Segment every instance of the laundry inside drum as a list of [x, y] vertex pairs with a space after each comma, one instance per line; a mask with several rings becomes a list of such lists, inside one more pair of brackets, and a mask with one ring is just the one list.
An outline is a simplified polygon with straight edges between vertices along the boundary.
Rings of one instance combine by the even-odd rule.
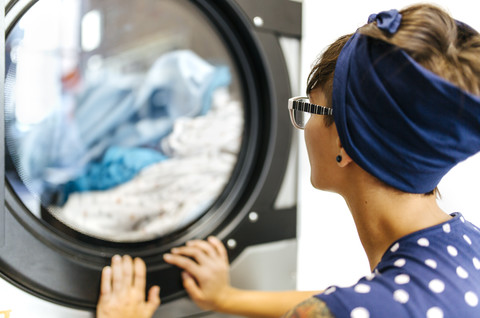
[[207, 212], [220, 197], [230, 180], [240, 152], [244, 127], [244, 104], [236, 66], [220, 34], [202, 12], [188, 1], [128, 0], [54, 1], [37, 1], [9, 33], [6, 40], [5, 98], [6, 168], [7, 180], [14, 192], [28, 210], [42, 220], [47, 215], [76, 231], [100, 239], [118, 242], [139, 242], [165, 236], [188, 225]]

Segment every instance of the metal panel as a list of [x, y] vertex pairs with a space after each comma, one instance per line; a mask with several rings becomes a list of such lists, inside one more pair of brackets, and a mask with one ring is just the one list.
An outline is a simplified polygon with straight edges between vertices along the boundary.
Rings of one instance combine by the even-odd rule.
[[302, 15], [302, 5], [301, 3], [289, 0], [237, 0], [254, 25], [261, 30], [277, 33], [294, 37], [301, 37], [302, 23], [301, 19]]

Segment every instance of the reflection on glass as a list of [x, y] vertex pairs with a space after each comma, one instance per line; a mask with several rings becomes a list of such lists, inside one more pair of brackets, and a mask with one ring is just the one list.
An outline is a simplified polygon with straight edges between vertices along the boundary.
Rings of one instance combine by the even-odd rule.
[[230, 178], [240, 147], [243, 128], [243, 108], [236, 69], [222, 40], [207, 19], [187, 1], [171, 0], [114, 1], [100, 0], [53, 0], [37, 2], [20, 20], [8, 35], [6, 49], [5, 117], [7, 150], [7, 178], [13, 189], [30, 211], [40, 217], [53, 216], [68, 226], [87, 235], [113, 241], [140, 241], [166, 235], [186, 225], [205, 213], [218, 198]]

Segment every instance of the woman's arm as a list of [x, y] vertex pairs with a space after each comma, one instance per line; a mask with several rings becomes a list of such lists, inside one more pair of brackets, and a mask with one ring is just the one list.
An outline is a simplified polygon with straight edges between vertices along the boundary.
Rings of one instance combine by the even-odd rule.
[[264, 291], [242, 290], [235, 289], [233, 292], [217, 310], [223, 312], [236, 315], [251, 317], [280, 317], [286, 315], [283, 317], [324, 317], [322, 316], [303, 316], [295, 315], [296, 311], [291, 313], [292, 315], [285, 314], [295, 306], [304, 301], [308, 301], [315, 298], [311, 297], [319, 292], [307, 291], [290, 291], [270, 292]]
[[164, 256], [166, 262], [184, 269], [182, 276], [184, 287], [194, 302], [202, 309], [222, 312], [237, 315], [260, 317], [279, 317], [299, 303], [318, 293], [318, 291], [293, 291], [271, 292], [244, 290], [233, 288], [230, 284], [228, 259], [226, 250], [222, 242], [214, 237], [209, 237], [207, 241], [198, 240], [187, 242], [186, 246], [172, 249], [171, 253]]
[[281, 317], [286, 318], [335, 318], [325, 303], [321, 300], [317, 298], [311, 297], [293, 308], [287, 313]]

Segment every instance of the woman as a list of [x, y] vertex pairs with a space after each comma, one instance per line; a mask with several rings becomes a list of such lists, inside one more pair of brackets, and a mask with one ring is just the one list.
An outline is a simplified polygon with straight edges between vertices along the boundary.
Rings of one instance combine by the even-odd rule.
[[309, 77], [307, 92], [310, 98], [295, 98], [288, 101], [293, 124], [304, 131], [311, 170], [311, 182], [315, 188], [338, 193], [344, 198], [350, 210], [373, 273], [349, 288], [330, 287], [325, 292], [259, 292], [239, 290], [230, 286], [228, 280], [228, 262], [224, 246], [215, 238], [189, 242], [165, 255], [165, 261], [184, 269], [183, 284], [191, 297], [201, 308], [241, 315], [278, 317], [295, 305], [284, 317], [480, 317], [480, 230], [469, 222], [459, 213], [446, 214], [436, 203], [436, 187], [442, 177], [457, 163], [480, 151], [480, 35], [464, 24], [453, 19], [444, 11], [432, 5], [415, 5], [400, 11], [392, 10], [370, 16], [369, 23], [352, 35], [344, 36], [331, 45], [317, 62]]

